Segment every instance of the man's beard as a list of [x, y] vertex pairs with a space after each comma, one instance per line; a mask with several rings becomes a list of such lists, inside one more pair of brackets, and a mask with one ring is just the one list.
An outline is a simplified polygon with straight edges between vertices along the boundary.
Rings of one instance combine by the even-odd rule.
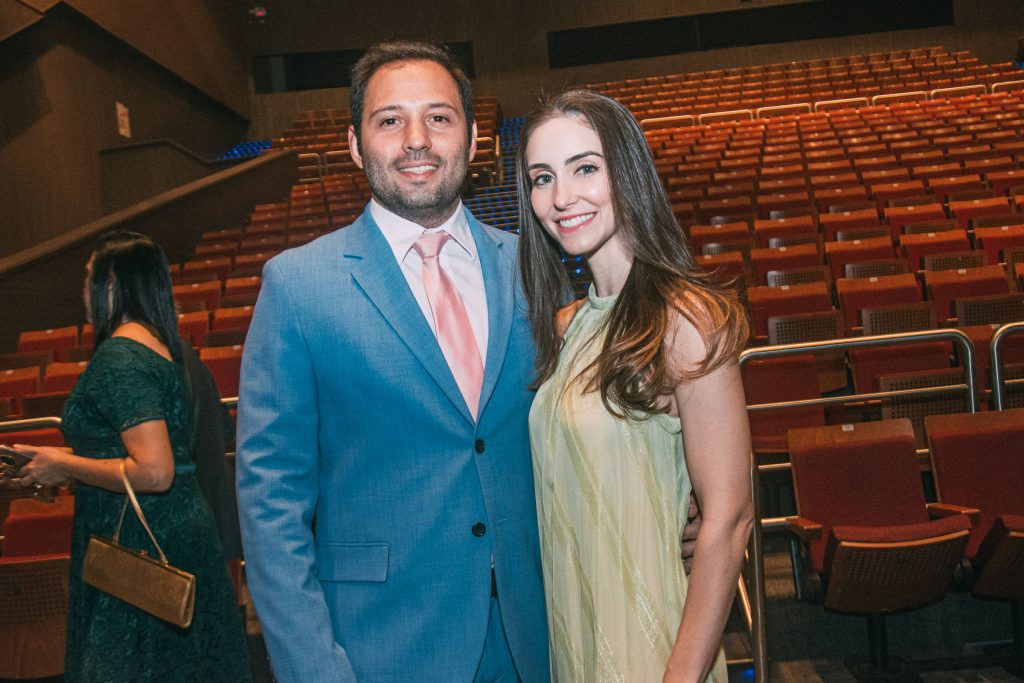
[[[459, 198], [468, 167], [468, 149], [450, 162], [428, 152], [416, 153], [388, 162], [372, 154], [364, 155], [364, 168], [372, 194], [384, 207], [403, 218], [426, 227], [435, 227], [448, 219]], [[397, 166], [411, 162], [421, 162], [435, 165], [441, 177], [440, 182], [433, 188], [424, 187], [406, 190], [397, 183], [395, 175], [400, 173]]]

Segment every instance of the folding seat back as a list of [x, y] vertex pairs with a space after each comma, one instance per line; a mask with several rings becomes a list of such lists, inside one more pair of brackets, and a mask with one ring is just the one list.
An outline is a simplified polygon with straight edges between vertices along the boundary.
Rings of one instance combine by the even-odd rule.
[[752, 333], [757, 337], [768, 337], [767, 319], [774, 316], [832, 310], [831, 290], [825, 282], [811, 282], [802, 284], [779, 287], [756, 286], [748, 289], [747, 294], [751, 317]]
[[199, 347], [204, 344], [204, 340], [209, 330], [210, 313], [204, 309], [202, 310], [179, 314], [178, 319], [178, 333], [187, 340], [193, 347]]
[[788, 441], [798, 513], [800, 517], [814, 521], [822, 526], [822, 537], [809, 543], [811, 568], [818, 573], [825, 572], [825, 557], [828, 534], [835, 526], [869, 526], [908, 525], [928, 522], [928, 517], [912, 426], [908, 419], [826, 426], [791, 430]]
[[215, 347], [211, 348], [205, 347], [200, 350], [200, 358], [209, 368], [214, 378], [221, 396], [225, 398], [238, 396], [239, 380], [243, 346], [238, 346]]
[[991, 325], [1003, 325], [1008, 323], [1024, 321], [1024, 293], [1011, 293], [986, 296], [958, 298], [954, 300], [954, 307], [956, 314], [958, 326]]
[[88, 364], [87, 360], [77, 362], [58, 362], [52, 363], [46, 367], [42, 384], [42, 392], [70, 392], [77, 383], [79, 375], [84, 372]]
[[817, 244], [811, 243], [773, 248], [757, 248], [751, 250], [751, 262], [758, 284], [766, 284], [766, 276], [769, 271], [791, 268], [812, 267], [820, 265], [822, 260]]
[[239, 306], [241, 307], [228, 308], [222, 307], [213, 312], [213, 316], [211, 324], [211, 330], [242, 329], [248, 329], [253, 313], [253, 305]]
[[172, 286], [172, 292], [175, 300], [180, 303], [193, 302], [202, 302], [208, 310], [214, 310], [219, 304], [221, 296], [222, 285], [219, 280], [205, 281]]
[[828, 266], [819, 265], [810, 267], [790, 268], [779, 270], [770, 270], [765, 274], [768, 287], [777, 287], [814, 282], [823, 282], [831, 287], [831, 270]]
[[921, 301], [920, 289], [914, 276], [906, 272], [906, 274], [854, 279], [844, 278], [836, 281], [836, 290], [840, 305], [844, 313], [847, 329], [852, 330], [862, 325], [860, 311], [867, 307], [908, 303], [916, 303]]
[[3, 557], [22, 557], [52, 554], [70, 554], [75, 499], [74, 495], [57, 495], [51, 503], [43, 502], [30, 498], [23, 498], [12, 500], [4, 526]]
[[909, 271], [906, 260], [902, 258], [893, 258], [847, 263], [844, 267], [844, 277], [851, 279], [868, 278], [906, 273]]
[[[751, 360], [742, 365], [742, 376], [747, 404], [752, 405], [820, 398], [821, 394], [818, 375], [818, 364], [814, 355], [794, 356]], [[785, 451], [787, 431], [794, 428], [824, 425], [825, 421], [824, 406], [804, 406], [750, 411], [749, 416], [752, 441], [755, 452]]]
[[68, 584], [70, 557], [66, 554], [10, 558], [0, 558], [0, 595], [4, 596], [3, 617], [0, 621], [0, 639], [11, 646], [5, 647], [0, 655], [0, 679], [32, 679], [56, 677], [63, 673], [67, 622]]
[[[774, 317], [768, 319], [769, 337], [769, 345], [776, 345], [842, 339], [844, 330], [842, 313], [836, 310]], [[825, 393], [837, 390], [847, 386], [847, 377], [846, 354], [841, 351], [830, 351], [815, 354], [817, 360], [820, 392]]]
[[946, 503], [979, 509], [980, 515], [967, 549], [967, 557], [975, 557], [985, 536], [989, 533], [996, 519], [1002, 515], [1024, 515], [1024, 460], [1021, 456], [1021, 444], [1024, 439], [1024, 409], [930, 416], [926, 418], [929, 447], [939, 500]]
[[11, 399], [16, 414], [21, 414], [21, 399], [24, 395], [38, 393], [40, 389], [40, 368], [35, 366], [0, 370], [0, 395]]
[[1010, 289], [1010, 281], [1001, 265], [991, 265], [986, 267], [930, 272], [925, 272], [925, 282], [929, 299], [935, 303], [937, 314], [940, 324], [954, 314], [952, 303], [958, 298], [1009, 293]]
[[879, 237], [845, 242], [826, 242], [825, 246], [826, 256], [833, 270], [833, 277], [837, 280], [843, 276], [845, 264], [892, 258], [896, 255], [891, 241], [889, 237]]
[[928, 271], [953, 270], [986, 266], [986, 253], [980, 249], [974, 251], [967, 251], [929, 254], [922, 257], [923, 270]]
[[[889, 398], [882, 401], [881, 414], [883, 419], [908, 418], [913, 425], [916, 443], [919, 448], [927, 448], [927, 431], [924, 423], [927, 416], [940, 414], [961, 413], [969, 409], [964, 393], [951, 393], [931, 394]], [[964, 384], [963, 368], [948, 368], [917, 370], [908, 367], [905, 361], [902, 366], [905, 371], [891, 374], [882, 374], [877, 376], [878, 390], [883, 391], [894, 391], [910, 389], [933, 388]], [[941, 359], [936, 359], [933, 364], [938, 365]]]
[[22, 332], [19, 334], [17, 351], [23, 352], [51, 350], [56, 352], [64, 348], [78, 345], [79, 334], [77, 326], [68, 326], [66, 327]]

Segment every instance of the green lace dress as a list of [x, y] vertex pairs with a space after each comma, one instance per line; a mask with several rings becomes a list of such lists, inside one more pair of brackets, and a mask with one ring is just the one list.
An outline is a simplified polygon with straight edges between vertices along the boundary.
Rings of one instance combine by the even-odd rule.
[[[568, 327], [555, 373], [539, 388], [530, 413], [530, 430], [549, 630], [552, 677], [554, 683], [616, 681], [631, 683], [660, 683], [675, 641], [688, 585], [680, 556], [680, 537], [685, 522], [691, 486], [686, 467], [679, 419], [660, 414], [643, 419], [618, 419], [606, 410], [598, 392], [582, 393], [581, 383], [569, 381], [595, 358], [603, 342], [605, 321], [615, 297], [598, 298], [593, 290]], [[728, 680], [721, 650], [707, 680], [723, 683]]]
[[[95, 458], [121, 458], [127, 455], [119, 433], [150, 420], [166, 420], [176, 466], [175, 480], [167, 493], [139, 495], [141, 506], [155, 535], [173, 565], [196, 575], [196, 599], [193, 623], [188, 629], [178, 629], [82, 582], [82, 560], [91, 533], [110, 538], [126, 495], [80, 484], [76, 488], [72, 544], [65, 680], [72, 681], [247, 681], [251, 679], [244, 630], [212, 516], [197, 486], [192, 459], [191, 407], [183, 369], [138, 342], [117, 336], [102, 343], [65, 405], [62, 428], [66, 442], [78, 455]], [[156, 554], [144, 530], [129, 508], [122, 531], [121, 543]]]

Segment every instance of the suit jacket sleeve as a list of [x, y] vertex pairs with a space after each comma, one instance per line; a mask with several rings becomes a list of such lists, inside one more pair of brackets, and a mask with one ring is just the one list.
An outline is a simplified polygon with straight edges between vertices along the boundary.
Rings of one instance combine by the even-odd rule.
[[319, 488], [318, 465], [318, 408], [316, 380], [303, 331], [290, 296], [289, 286], [301, 286], [302, 273], [286, 279], [276, 259], [266, 266], [259, 298], [245, 345], [240, 386], [237, 492], [249, 584], [277, 680], [284, 682], [355, 681], [353, 669], [343, 648], [334, 640], [329, 611], [317, 576], [312, 526]]

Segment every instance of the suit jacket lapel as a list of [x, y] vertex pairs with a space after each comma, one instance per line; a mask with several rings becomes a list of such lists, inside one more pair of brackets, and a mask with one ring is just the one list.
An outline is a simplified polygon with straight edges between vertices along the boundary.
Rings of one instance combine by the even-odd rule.
[[388, 243], [367, 210], [360, 219], [344, 230], [349, 233], [344, 256], [358, 261], [351, 268], [353, 278], [381, 315], [403, 341], [441, 390], [468, 422], [474, 422], [434, 335], [413, 295]]
[[478, 416], [482, 414], [495, 387], [505, 359], [513, 317], [514, 275], [515, 255], [514, 250], [491, 235], [486, 227], [474, 218], [467, 210], [470, 227], [474, 237], [481, 266], [488, 308], [488, 343]]

